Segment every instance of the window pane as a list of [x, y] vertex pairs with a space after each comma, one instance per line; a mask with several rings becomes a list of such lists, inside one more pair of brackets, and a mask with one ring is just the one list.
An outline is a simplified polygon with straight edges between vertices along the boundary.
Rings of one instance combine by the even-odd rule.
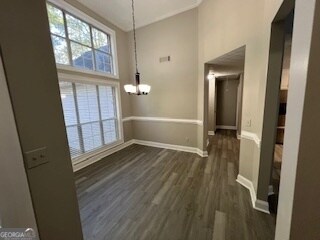
[[110, 44], [109, 40], [108, 35], [94, 28], [92, 28], [92, 33], [94, 48], [105, 52], [110, 53]]
[[87, 123], [89, 124], [84, 124], [81, 126], [82, 130], [84, 146], [84, 150], [86, 151], [90, 151], [97, 148], [102, 146], [101, 132], [100, 123]]
[[61, 82], [59, 83], [60, 87], [61, 99], [64, 113], [64, 117], [66, 126], [75, 125], [77, 124], [77, 120], [76, 109], [75, 105], [74, 96], [73, 92], [72, 83], [68, 82]]
[[117, 131], [116, 122], [115, 120], [106, 120], [108, 121], [103, 121], [103, 125], [104, 137], [105, 144], [109, 144], [116, 141], [118, 139], [117, 135]]
[[68, 127], [66, 128], [70, 152], [72, 158], [76, 157], [82, 154], [81, 148], [80, 145], [80, 140], [79, 136], [78, 127], [76, 126], [71, 126], [73, 127]]
[[103, 120], [106, 119], [114, 118], [116, 117], [115, 100], [113, 93], [113, 88], [109, 86], [99, 86], [100, 105], [101, 107], [101, 117]]
[[91, 45], [90, 28], [89, 25], [82, 21], [68, 14], [66, 14], [67, 23], [67, 27], [69, 36], [70, 39], [88, 46], [92, 46]]
[[97, 94], [96, 86], [94, 85], [82, 84], [76, 84], [77, 103], [78, 103], [79, 118], [80, 123], [86, 123], [90, 122], [99, 121], [99, 112]]
[[103, 72], [112, 73], [112, 61], [111, 56], [107, 54], [96, 50], [95, 52], [96, 64], [96, 70]]
[[59, 81], [59, 83], [63, 110], [67, 133], [70, 152], [72, 158], [78, 157], [85, 153], [102, 147], [107, 144], [113, 143], [119, 139], [118, 130], [118, 122], [116, 108], [115, 88], [111, 86], [75, 83]]
[[76, 67], [80, 68], [93, 70], [93, 56], [91, 48], [86, 47], [82, 45], [72, 42], [71, 43], [71, 48], [73, 65]]
[[53, 46], [56, 63], [63, 64], [69, 64], [69, 60], [67, 44], [66, 39], [52, 35], [51, 37]]
[[65, 37], [65, 28], [64, 23], [63, 14], [61, 10], [49, 4], [47, 4], [47, 9], [49, 21], [50, 29], [51, 33], [53, 33], [63, 37]]

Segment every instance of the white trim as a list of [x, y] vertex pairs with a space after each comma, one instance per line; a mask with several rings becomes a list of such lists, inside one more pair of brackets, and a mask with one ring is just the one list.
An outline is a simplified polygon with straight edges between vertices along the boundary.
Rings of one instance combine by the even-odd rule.
[[251, 200], [253, 208], [257, 210], [265, 213], [270, 214], [268, 202], [260, 200], [256, 198], [256, 193], [254, 189], [253, 183], [251, 181], [244, 177], [239, 174], [238, 175], [236, 181], [243, 186], [249, 190], [251, 198]]
[[257, 135], [257, 134], [246, 131], [241, 131], [241, 138], [254, 141], [258, 148], [260, 148], [261, 142], [260, 138]]
[[217, 129], [232, 130], [237, 130], [237, 127], [235, 126], [229, 126], [221, 125], [217, 125], [216, 128]]
[[[113, 68], [114, 72], [113, 75], [108, 74], [102, 74], [102, 76], [108, 77], [112, 77], [113, 76], [113, 78], [119, 79], [118, 57], [117, 54], [116, 33], [115, 31], [107, 26], [88, 15], [66, 2], [62, 0], [46, 0], [49, 2], [74, 15], [84, 21], [105, 32], [109, 34], [110, 35], [111, 45], [111, 50], [113, 62]], [[94, 71], [80, 70], [71, 66], [70, 65], [71, 70], [77, 72], [83, 72], [95, 75], [99, 75], [100, 77], [101, 73], [101, 72]], [[62, 67], [60, 64], [56, 66], [59, 69], [63, 69], [66, 67]]]
[[[58, 77], [59, 81], [64, 81], [71, 82], [88, 84], [97, 85], [105, 85], [114, 87], [115, 89], [116, 107], [117, 115], [118, 131], [119, 139], [115, 142], [111, 144], [103, 146], [97, 150], [86, 153], [80, 156], [73, 159], [72, 160], [74, 167], [83, 162], [91, 161], [90, 159], [94, 159], [102, 153], [111, 150], [115, 147], [124, 143], [123, 125], [121, 120], [122, 118], [122, 112], [120, 92], [120, 82], [113, 80], [102, 80], [98, 78], [94, 78], [94, 76], [90, 77], [79, 76], [74, 74], [60, 73], [58, 71]], [[97, 160], [93, 160], [94, 162]], [[87, 166], [86, 164], [83, 165]]]
[[135, 116], [131, 116], [122, 119], [123, 122], [130, 121], [144, 121], [161, 122], [176, 123], [180, 123], [193, 124], [201, 126], [203, 125], [203, 122], [201, 120], [189, 119], [177, 119], [173, 118], [157, 117], [147, 117]]
[[256, 204], [254, 204], [256, 200], [256, 195], [253, 185], [251, 181], [244, 177], [239, 174], [238, 175], [236, 181], [243, 186], [249, 190], [251, 198], [252, 205], [254, 206]]
[[[198, 7], [202, 2], [204, 0], [197, 0], [197, 2], [196, 3], [189, 6], [185, 7], [182, 8], [168, 13], [154, 19], [146, 23], [141, 24], [136, 26], [136, 29], [152, 24], [160, 21], [171, 17], [187, 11]], [[127, 32], [134, 30], [131, 28], [133, 27], [127, 28], [123, 27], [119, 27], [123, 30]]]
[[58, 76], [59, 80], [62, 79], [65, 81], [72, 82], [84, 83], [88, 84], [107, 85], [111, 85], [115, 87], [120, 88], [120, 84], [119, 81], [108, 79], [101, 79], [94, 76], [95, 75], [89, 76], [82, 76], [71, 73], [64, 73], [58, 72]]
[[269, 204], [268, 202], [257, 199], [255, 203], [255, 205], [254, 209], [255, 209], [262, 212], [269, 214], [270, 214], [269, 208]]
[[273, 185], [269, 185], [268, 190], [268, 196], [275, 194]]
[[134, 143], [137, 144], [141, 145], [154, 147], [161, 148], [169, 149], [173, 150], [186, 152], [195, 153], [202, 157], [206, 157], [208, 156], [208, 152], [207, 151], [203, 151], [197, 148], [193, 147], [178, 145], [168, 144], [164, 143], [156, 142], [141, 140], [134, 140]]
[[208, 151], [202, 151], [202, 150], [197, 148], [197, 152], [196, 152], [200, 157], [204, 157], [202, 158], [208, 157]]
[[78, 171], [83, 168], [88, 166], [106, 157], [127, 147], [133, 144], [135, 144], [153, 147], [168, 149], [179, 151], [194, 153], [195, 153], [202, 157], [208, 157], [208, 153], [207, 151], [203, 151], [200, 149], [193, 147], [179, 145], [175, 145], [156, 142], [140, 140], [132, 139], [132, 140], [125, 142], [123, 142], [117, 145], [110, 149], [104, 150], [101, 151], [92, 156], [88, 157], [84, 160], [77, 163], [74, 163], [73, 168], [74, 172]]
[[240, 140], [241, 139], [241, 135], [237, 134], [237, 139]]
[[72, 161], [73, 165], [76, 165], [81, 163], [82, 162], [86, 161], [91, 158], [96, 156], [113, 148], [124, 143], [124, 141], [123, 140], [119, 140], [117, 141], [112, 143], [108, 145], [101, 146], [101, 147], [95, 150], [88, 152], [85, 153], [80, 155], [80, 156], [73, 158]]
[[129, 146], [133, 144], [133, 140], [131, 140], [126, 142], [125, 142], [115, 146], [113, 148], [97, 153], [93, 156], [90, 157], [83, 161], [76, 163], [73, 164], [73, 171], [75, 172], [92, 164], [104, 158]]
[[208, 135], [210, 136], [214, 136], [215, 134], [215, 132], [213, 131], [208, 131]]
[[58, 64], [57, 62], [56, 67], [58, 71], [67, 71], [73, 73], [79, 73], [91, 75], [94, 77], [97, 76], [99, 76], [107, 78], [115, 79], [119, 79], [119, 76], [113, 75], [114, 74], [105, 73], [93, 70], [88, 70], [74, 67], [70, 65]]

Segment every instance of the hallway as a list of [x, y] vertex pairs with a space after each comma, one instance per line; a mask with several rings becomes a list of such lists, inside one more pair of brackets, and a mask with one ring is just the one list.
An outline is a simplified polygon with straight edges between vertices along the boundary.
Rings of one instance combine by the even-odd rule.
[[270, 215], [258, 212], [252, 209], [249, 192], [235, 181], [238, 167], [239, 142], [232, 131], [221, 131], [212, 137], [212, 148], [208, 158], [201, 158], [194, 154], [164, 149], [133, 145], [75, 174], [83, 229], [85, 239], [167, 239], [224, 239], [237, 240], [274, 239], [275, 219]]

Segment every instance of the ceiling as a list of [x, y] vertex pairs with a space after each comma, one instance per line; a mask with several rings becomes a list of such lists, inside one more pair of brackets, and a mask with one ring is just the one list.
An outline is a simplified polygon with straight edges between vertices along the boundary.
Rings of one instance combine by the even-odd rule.
[[237, 75], [243, 72], [244, 72], [245, 56], [245, 46], [243, 46], [225, 54], [207, 63], [210, 64], [210, 70], [216, 77], [229, 76], [229, 77], [234, 76], [239, 76]]
[[245, 54], [245, 46], [239, 48], [225, 54], [209, 62], [211, 64], [218, 65], [226, 67], [242, 67], [244, 66]]
[[[185, 11], [196, 7], [200, 4], [202, 0], [135, 0], [135, 9], [136, 27], [138, 28], [149, 24], [169, 17]], [[128, 31], [132, 30], [132, 19], [131, 4], [131, 0], [76, 0], [84, 5], [109, 21], [123, 30]]]

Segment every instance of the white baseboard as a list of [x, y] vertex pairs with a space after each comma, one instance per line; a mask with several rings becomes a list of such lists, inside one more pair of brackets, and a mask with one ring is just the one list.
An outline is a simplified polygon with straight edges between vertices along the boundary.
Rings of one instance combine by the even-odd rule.
[[178, 145], [169, 144], [156, 142], [141, 140], [135, 140], [137, 139], [133, 140], [134, 144], [137, 144], [147, 146], [162, 148], [174, 150], [186, 152], [195, 153], [202, 157], [206, 157], [208, 156], [208, 152], [207, 151], [203, 151], [197, 148], [193, 147]]
[[270, 214], [269, 209], [269, 203], [265, 201], [260, 200], [256, 198], [256, 193], [254, 189], [253, 183], [251, 181], [244, 177], [239, 174], [236, 181], [243, 186], [249, 190], [251, 198], [253, 208], [257, 210], [265, 213]]
[[235, 126], [229, 126], [221, 125], [217, 125], [216, 127], [217, 129], [228, 130], [237, 130], [237, 127]]
[[268, 194], [269, 196], [275, 194], [274, 192], [274, 188], [273, 185], [269, 185], [268, 192]]
[[210, 136], [214, 136], [215, 134], [215, 132], [213, 131], [208, 131], [208, 135]]
[[258, 210], [259, 211], [269, 214], [270, 214], [269, 207], [269, 203], [266, 201], [264, 201], [257, 199], [255, 203], [254, 209]]
[[88, 166], [106, 157], [127, 147], [133, 144], [155, 147], [168, 149], [186, 152], [195, 153], [202, 157], [208, 157], [208, 153], [207, 151], [203, 151], [197, 148], [193, 147], [179, 145], [175, 145], [156, 142], [140, 140], [133, 139], [131, 140], [126, 142], [108, 150], [102, 152], [87, 159], [77, 163], [73, 165], [73, 171], [75, 172]]

